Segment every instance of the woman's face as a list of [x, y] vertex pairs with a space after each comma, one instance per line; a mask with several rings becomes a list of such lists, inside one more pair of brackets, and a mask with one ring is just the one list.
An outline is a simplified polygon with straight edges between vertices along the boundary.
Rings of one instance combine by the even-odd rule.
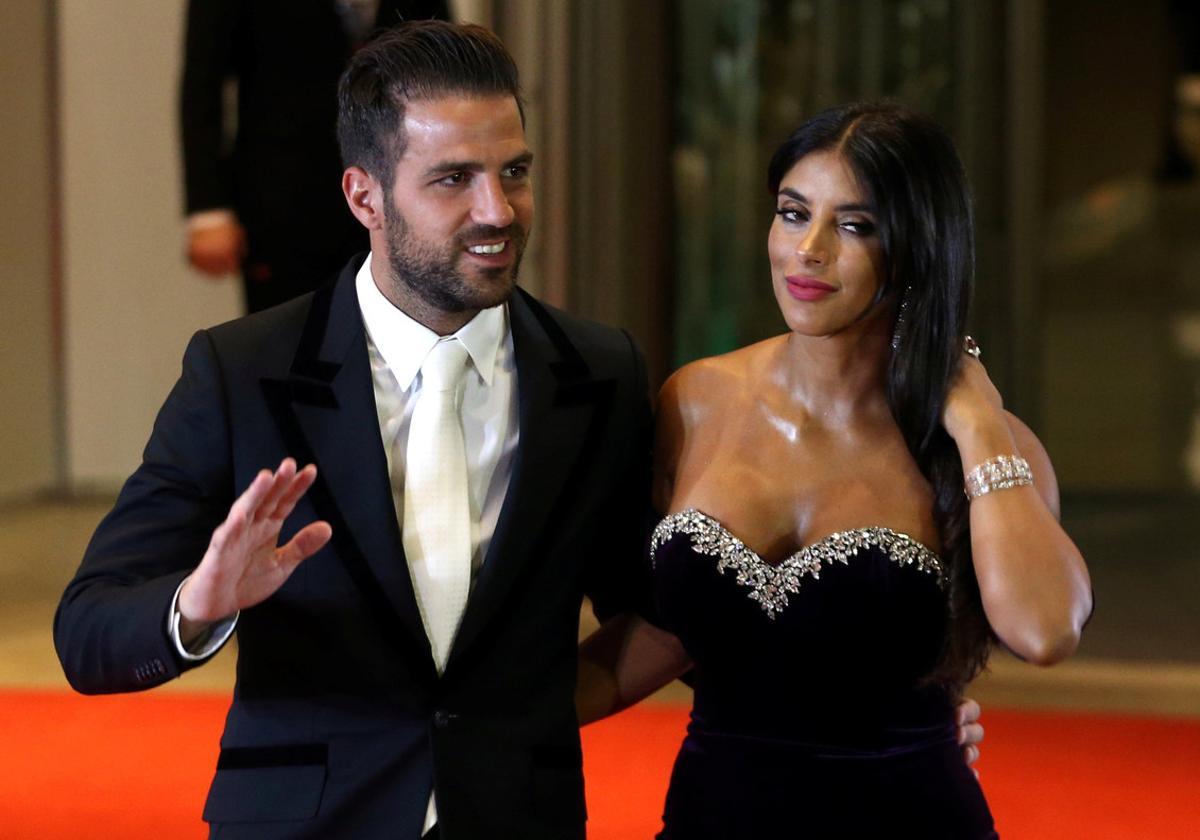
[[877, 229], [875, 208], [870, 206], [853, 173], [841, 156], [828, 150], [803, 156], [783, 177], [777, 193], [776, 216], [769, 232], [768, 247], [774, 293], [785, 320], [792, 332], [816, 336], [833, 335], [870, 319], [862, 318], [872, 304], [883, 277], [883, 253]]

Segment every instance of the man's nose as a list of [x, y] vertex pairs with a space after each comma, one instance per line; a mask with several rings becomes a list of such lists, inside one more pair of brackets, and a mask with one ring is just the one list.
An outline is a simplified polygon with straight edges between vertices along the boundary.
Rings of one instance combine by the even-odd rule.
[[515, 213], [503, 184], [499, 178], [490, 177], [479, 180], [472, 213], [473, 221], [479, 224], [500, 228], [506, 227], [514, 221]]

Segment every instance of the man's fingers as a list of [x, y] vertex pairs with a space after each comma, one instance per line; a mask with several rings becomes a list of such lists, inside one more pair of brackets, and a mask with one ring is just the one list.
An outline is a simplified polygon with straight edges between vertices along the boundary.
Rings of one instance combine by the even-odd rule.
[[332, 528], [327, 522], [319, 521], [308, 525], [295, 534], [289, 542], [278, 550], [277, 561], [286, 567], [293, 568], [305, 559], [320, 550], [330, 540], [332, 533]]
[[964, 725], [960, 729], [960, 742], [964, 745], [979, 745], [984, 739], [984, 727], [977, 723]]
[[214, 532], [210, 544], [211, 550], [221, 552], [246, 533], [246, 529], [265, 514], [271, 514], [278, 504], [278, 500], [287, 494], [295, 475], [296, 465], [293, 459], [285, 458], [274, 473], [266, 469], [260, 470], [245, 491], [235, 500], [225, 520]]
[[248, 487], [233, 503], [227, 522], [233, 519], [235, 513], [240, 514], [247, 522], [252, 521], [255, 513], [275, 483], [275, 475], [268, 470], [264, 469], [259, 471]]
[[298, 501], [311, 486], [315, 480], [317, 473], [315, 465], [310, 464], [295, 474], [274, 504], [274, 509], [270, 511], [270, 515], [281, 520], [288, 516]]
[[969, 766], [974, 764], [980, 758], [980, 749], [972, 744], [964, 749], [964, 757], [967, 765]]
[[960, 727], [970, 723], [974, 723], [979, 720], [981, 713], [981, 707], [975, 700], [968, 698], [963, 700], [958, 706], [956, 710], [956, 719], [957, 723]]
[[296, 461], [289, 457], [283, 460], [273, 474], [271, 484], [267, 492], [261, 499], [254, 512], [255, 520], [261, 520], [273, 516], [281, 498], [287, 494], [296, 475], [297, 469]]
[[232, 510], [239, 510], [244, 513], [248, 521], [255, 521], [274, 516], [283, 504], [294, 505], [295, 501], [287, 502], [282, 501], [293, 495], [298, 475], [303, 475], [301, 493], [310, 486], [315, 474], [315, 466], [311, 471], [311, 476], [303, 471], [297, 472], [297, 465], [294, 459], [288, 457], [283, 459], [273, 473], [265, 469], [259, 472], [251, 484], [235, 502]]

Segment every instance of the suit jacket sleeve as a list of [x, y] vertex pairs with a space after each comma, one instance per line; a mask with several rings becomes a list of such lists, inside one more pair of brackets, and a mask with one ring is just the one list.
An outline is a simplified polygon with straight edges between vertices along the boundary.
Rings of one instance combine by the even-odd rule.
[[114, 507], [97, 528], [76, 575], [67, 587], [55, 617], [54, 632], [57, 651], [69, 683], [83, 693], [107, 693], [145, 689], [169, 680], [194, 663], [182, 663], [167, 635], [166, 616], [177, 585], [201, 561], [215, 527], [224, 519], [233, 500], [227, 418], [219, 368], [208, 334], [202, 331], [194, 336], [185, 354], [182, 374], [158, 415], [141, 464], [125, 484]]
[[180, 109], [186, 212], [191, 213], [207, 209], [234, 207], [232, 160], [225, 140], [224, 87], [226, 79], [236, 73], [235, 60], [239, 21], [243, 18], [241, 0], [190, 0], [187, 11], [184, 62], [180, 95]]
[[600, 544], [587, 569], [586, 590], [597, 618], [602, 621], [619, 613], [636, 613], [653, 622], [655, 618], [649, 564], [646, 551], [651, 517], [650, 494], [650, 464], [652, 425], [648, 387], [644, 360], [630, 337], [625, 333], [628, 356], [627, 375], [622, 382], [623, 397], [618, 401], [615, 421], [625, 424], [627, 445], [618, 485], [610, 495], [602, 521], [602, 530], [607, 538]]

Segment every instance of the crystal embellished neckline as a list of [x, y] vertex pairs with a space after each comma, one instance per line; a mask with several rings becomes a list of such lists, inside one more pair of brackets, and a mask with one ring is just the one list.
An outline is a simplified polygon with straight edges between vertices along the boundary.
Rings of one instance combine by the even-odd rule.
[[692, 551], [717, 558], [718, 573], [733, 570], [737, 584], [749, 588], [748, 598], [759, 603], [770, 619], [774, 619], [788, 604], [788, 594], [798, 592], [802, 578], [819, 579], [822, 568], [835, 562], [845, 565], [862, 549], [878, 546], [896, 565], [913, 567], [922, 572], [933, 575], [937, 585], [944, 590], [948, 584], [943, 565], [939, 557], [925, 545], [906, 535], [881, 526], [859, 528], [834, 533], [802, 548], [776, 565], [770, 565], [718, 521], [695, 508], [688, 508], [665, 517], [655, 528], [650, 545], [650, 557], [652, 564], [659, 547], [677, 533], [692, 537]]

